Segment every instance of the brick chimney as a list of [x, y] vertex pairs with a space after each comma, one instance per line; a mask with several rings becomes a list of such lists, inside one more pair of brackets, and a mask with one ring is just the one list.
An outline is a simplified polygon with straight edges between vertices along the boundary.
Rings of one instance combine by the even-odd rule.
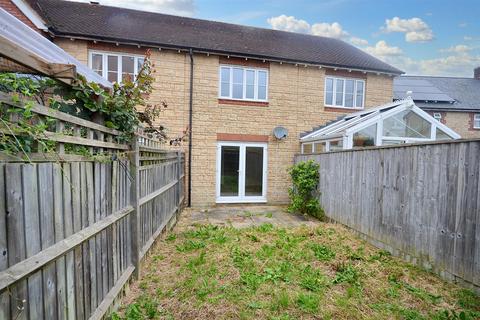
[[480, 67], [478, 67], [474, 69], [474, 79], [476, 79], [480, 80]]

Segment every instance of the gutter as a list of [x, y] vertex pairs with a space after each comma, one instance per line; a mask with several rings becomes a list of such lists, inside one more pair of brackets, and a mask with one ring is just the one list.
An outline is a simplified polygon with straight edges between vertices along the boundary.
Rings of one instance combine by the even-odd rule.
[[191, 165], [192, 157], [192, 139], [193, 107], [193, 81], [194, 77], [193, 76], [194, 66], [193, 49], [191, 48], [189, 49], [190, 65], [190, 86], [189, 91], [190, 89], [189, 106], [189, 130], [188, 137], [189, 135], [188, 154], [188, 207], [191, 207], [191, 191], [192, 189], [191, 185], [192, 177], [192, 163]]

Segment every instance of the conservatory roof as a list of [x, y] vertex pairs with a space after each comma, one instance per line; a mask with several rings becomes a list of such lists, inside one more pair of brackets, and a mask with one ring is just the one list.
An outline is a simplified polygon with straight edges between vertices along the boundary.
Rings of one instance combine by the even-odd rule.
[[110, 88], [112, 84], [50, 41], [4, 10], [0, 7], [0, 71], [16, 72], [41, 74], [58, 79], [69, 84], [75, 79], [77, 74], [84, 76], [89, 81], [96, 82], [105, 87]]
[[336, 121], [329, 123], [326, 125], [315, 129], [302, 135], [300, 142], [307, 142], [323, 140], [338, 139], [358, 131], [376, 122], [381, 119], [384, 119], [405, 110], [410, 109], [422, 117], [435, 124], [440, 129], [444, 131], [454, 138], [460, 138], [460, 136], [452, 130], [416, 106], [413, 100], [409, 96], [408, 98], [390, 103], [374, 108], [350, 114]]

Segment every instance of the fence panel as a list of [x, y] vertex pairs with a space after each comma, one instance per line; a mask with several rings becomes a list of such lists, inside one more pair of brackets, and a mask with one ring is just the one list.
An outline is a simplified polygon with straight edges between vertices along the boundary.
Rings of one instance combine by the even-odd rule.
[[297, 155], [295, 162], [312, 159], [320, 164], [319, 198], [328, 217], [357, 231], [372, 243], [412, 262], [434, 270], [445, 278], [459, 281], [478, 290], [480, 285], [480, 140], [466, 140], [440, 143], [411, 145], [336, 152], [313, 155]]
[[[140, 261], [158, 236], [181, 209], [184, 197], [183, 180], [184, 155], [179, 152], [162, 151], [160, 142], [140, 134], [131, 147], [121, 142], [117, 131], [34, 103], [32, 110], [39, 118], [48, 117], [55, 120], [56, 132], [46, 132], [43, 138], [55, 141], [57, 153], [53, 154], [36, 153], [25, 156], [0, 153], [0, 319], [101, 319], [109, 312], [132, 274], [139, 272]], [[84, 147], [102, 157], [102, 161], [84, 156], [66, 153], [73, 145]], [[14, 102], [6, 95], [0, 93], [0, 102], [15, 108], [24, 108], [22, 102]], [[7, 125], [0, 128], [0, 134], [12, 134]], [[143, 235], [137, 243], [137, 234]], [[139, 186], [142, 193], [134, 192]], [[138, 225], [143, 226], [139, 234]]]

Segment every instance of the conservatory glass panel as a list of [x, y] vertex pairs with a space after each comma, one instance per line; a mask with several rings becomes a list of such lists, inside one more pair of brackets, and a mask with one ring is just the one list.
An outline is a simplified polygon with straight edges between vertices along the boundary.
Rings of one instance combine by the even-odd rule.
[[314, 145], [310, 144], [303, 144], [303, 154], [311, 154], [312, 152], [312, 146]]
[[451, 140], [452, 138], [452, 137], [448, 135], [448, 134], [441, 130], [442, 129], [437, 128], [436, 131], [436, 140]]
[[330, 147], [329, 151], [332, 151], [343, 150], [343, 141], [341, 140], [337, 140], [339, 141], [330, 141]]
[[354, 85], [355, 81], [353, 80], [346, 80], [345, 85], [345, 107], [353, 108], [354, 104]]
[[429, 139], [430, 137], [431, 124], [413, 111], [406, 110], [388, 118], [384, 120], [383, 125], [383, 136], [400, 137], [421, 138], [425, 138]]
[[402, 140], [384, 140], [386, 139], [382, 140], [382, 145], [396, 145], [403, 144], [406, 142]]
[[353, 138], [353, 147], [362, 147], [375, 146], [376, 140], [377, 125], [375, 124], [354, 133]]
[[326, 151], [326, 143], [324, 142], [320, 142], [318, 143], [314, 143], [314, 153], [322, 153]]

